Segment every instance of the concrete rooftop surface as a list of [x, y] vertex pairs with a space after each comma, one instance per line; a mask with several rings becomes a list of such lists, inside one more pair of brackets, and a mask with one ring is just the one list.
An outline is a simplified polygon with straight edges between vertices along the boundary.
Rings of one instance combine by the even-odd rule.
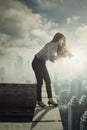
[[[44, 102], [47, 106], [44, 108], [39, 107], [36, 103], [36, 106], [34, 112], [33, 120], [30, 122], [0, 122], [0, 130], [63, 130], [63, 126], [61, 120], [60, 114], [58, 106], [57, 107], [51, 106], [50, 106], [47, 104], [48, 100], [45, 86], [43, 86], [42, 89], [42, 98]], [[53, 99], [56, 101], [56, 98], [55, 93], [53, 87], [52, 88]]]

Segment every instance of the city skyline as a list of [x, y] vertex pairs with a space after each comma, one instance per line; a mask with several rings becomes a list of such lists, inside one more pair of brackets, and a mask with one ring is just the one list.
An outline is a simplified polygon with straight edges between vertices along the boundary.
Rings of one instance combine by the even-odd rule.
[[[31, 0], [4, 0], [0, 0], [0, 52], [0, 60], [1, 64], [0, 66], [3, 68], [4, 64], [9, 64], [5, 61], [14, 62], [17, 54], [23, 57], [26, 62], [26, 60], [31, 63], [34, 56], [46, 43], [50, 41], [55, 33], [59, 31], [59, 32], [63, 33], [66, 37], [66, 44], [68, 45], [68, 49], [73, 53], [74, 57], [71, 59], [66, 59], [60, 60], [54, 64], [48, 63], [46, 64], [50, 67], [49, 68], [50, 73], [56, 72], [57, 68], [58, 70], [57, 74], [58, 73], [62, 73], [64, 79], [64, 74], [66, 77], [67, 70], [69, 71], [68, 74], [72, 72], [71, 71], [82, 74], [83, 70], [85, 72], [87, 61], [86, 55], [87, 45], [86, 39], [87, 31], [87, 20], [86, 11], [87, 1], [85, 0], [83, 1], [79, 0], [65, 0], [67, 1], [61, 0], [44, 0], [44, 4], [42, 0], [35, 0], [37, 1]], [[34, 77], [33, 72], [31, 69], [31, 66], [29, 66], [30, 72], [33, 75], [30, 77]], [[26, 64], [25, 67], [26, 69]]]

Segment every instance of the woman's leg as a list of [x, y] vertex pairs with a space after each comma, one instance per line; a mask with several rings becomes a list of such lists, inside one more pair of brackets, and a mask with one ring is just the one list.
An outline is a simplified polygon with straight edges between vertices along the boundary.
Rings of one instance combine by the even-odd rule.
[[41, 94], [42, 90], [41, 92], [43, 82], [43, 78], [45, 80], [47, 93], [49, 99], [48, 104], [51, 105], [49, 104], [55, 105], [57, 104], [53, 101], [52, 96], [51, 86], [51, 82], [47, 69], [45, 65], [45, 64], [46, 63], [41, 60], [39, 60], [35, 58], [32, 63], [32, 67], [35, 73], [35, 74], [37, 81], [37, 94], [38, 106], [39, 104], [42, 108], [43, 107], [46, 105], [42, 102], [42, 98]]
[[50, 77], [48, 71], [46, 67], [46, 65], [44, 65], [43, 72], [43, 77], [46, 84], [46, 87], [48, 98], [52, 98], [52, 93], [51, 86], [51, 82]]
[[49, 106], [50, 104], [54, 106], [58, 106], [58, 103], [55, 102], [52, 97], [52, 93], [51, 86], [51, 82], [48, 71], [45, 65], [44, 70], [44, 74], [43, 72], [44, 76], [44, 79], [46, 84], [46, 88], [49, 100], [48, 102]]
[[37, 81], [37, 100], [40, 101], [42, 100], [42, 89], [43, 79], [41, 75], [40, 74], [35, 72], [36, 77]]
[[32, 67], [34, 71], [36, 77], [37, 83], [37, 100], [40, 101], [42, 100], [41, 89], [42, 89], [43, 79], [43, 69], [42, 65], [43, 67], [42, 63], [43, 64], [42, 60], [40, 60], [36, 58], [35, 58], [32, 63]]

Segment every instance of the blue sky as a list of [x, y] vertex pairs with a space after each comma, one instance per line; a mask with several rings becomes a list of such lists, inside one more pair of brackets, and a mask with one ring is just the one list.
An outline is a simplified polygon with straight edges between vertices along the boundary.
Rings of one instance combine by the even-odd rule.
[[76, 16], [80, 16], [84, 18], [85, 15], [86, 17], [86, 13], [87, 1], [85, 0], [81, 1], [83, 0], [21, 0], [24, 1], [27, 6], [32, 9], [34, 13], [38, 13], [45, 18], [53, 20], [59, 23], [64, 23], [65, 20], [69, 17]]

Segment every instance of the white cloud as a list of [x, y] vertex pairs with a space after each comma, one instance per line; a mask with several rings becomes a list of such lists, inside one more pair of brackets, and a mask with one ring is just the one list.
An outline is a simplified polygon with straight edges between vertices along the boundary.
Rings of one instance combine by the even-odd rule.
[[59, 24], [51, 21], [49, 21], [45, 22], [45, 24], [44, 29], [47, 30], [54, 28], [58, 28]]
[[58, 3], [62, 3], [64, 1], [62, 0], [59, 1], [55, 0], [43, 0], [45, 1], [41, 0], [37, 0], [37, 3], [40, 9], [45, 10], [47, 10], [52, 9], [50, 10], [54, 9], [55, 11], [55, 6], [57, 8], [56, 4], [57, 5]]
[[[38, 14], [36, 14], [32, 13], [31, 9], [28, 9], [27, 6], [26, 6], [21, 3], [17, 1], [11, 0], [9, 0], [5, 1], [0, 1], [0, 45], [2, 45], [9, 44], [5, 46], [10, 46], [10, 44], [13, 44], [13, 47], [15, 43], [16, 47], [20, 40], [20, 43], [23, 43], [22, 45], [22, 47], [24, 43], [24, 46], [25, 46], [31, 43], [30, 37], [30, 33], [31, 29], [38, 28], [40, 27], [42, 23], [41, 16]], [[25, 41], [28, 41], [26, 44]]]
[[76, 24], [78, 23], [78, 21], [82, 18], [79, 16], [71, 16], [73, 17], [68, 17], [67, 20], [67, 24], [74, 24], [72, 23]]
[[54, 29], [58, 28], [59, 25], [58, 24], [51, 21], [48, 21], [44, 20], [44, 21], [40, 28], [34, 29], [31, 31], [33, 35], [41, 37], [45, 35], [47, 35], [49, 38], [50, 34], [52, 34], [51, 31], [56, 30]]
[[39, 43], [44, 42], [52, 36], [55, 29], [56, 28], [58, 28], [58, 24], [54, 23], [56, 22], [45, 20], [47, 19], [42, 19], [41, 15], [39, 14], [33, 13], [31, 9], [27, 8], [28, 7], [24, 4], [18, 1], [11, 0], [3, 1], [5, 0], [1, 1], [0, 2], [0, 28], [0, 46], [11, 47], [21, 47], [25, 46], [28, 47], [32, 46], [35, 47], [37, 46], [38, 48]]
[[83, 26], [77, 28], [75, 33], [78, 38], [79, 43], [82, 43], [83, 46], [85, 44], [87, 48], [87, 25], [83, 25]]
[[76, 30], [76, 34], [78, 34], [79, 35], [87, 38], [87, 25], [83, 25], [85, 26], [80, 27]]
[[[9, 13], [11, 12], [11, 16], [8, 20], [8, 22], [6, 18], [7, 24], [6, 23], [7, 27], [8, 28], [13, 32], [14, 30], [14, 36], [19, 37], [24, 37], [24, 38], [28, 37], [29, 33], [29, 30], [32, 28], [36, 28], [40, 26], [41, 22], [41, 20], [40, 15], [34, 14], [30, 11], [32, 10], [26, 10], [28, 11], [23, 10], [19, 10], [21, 11], [11, 9]], [[9, 31], [8, 32], [9, 34]]]

